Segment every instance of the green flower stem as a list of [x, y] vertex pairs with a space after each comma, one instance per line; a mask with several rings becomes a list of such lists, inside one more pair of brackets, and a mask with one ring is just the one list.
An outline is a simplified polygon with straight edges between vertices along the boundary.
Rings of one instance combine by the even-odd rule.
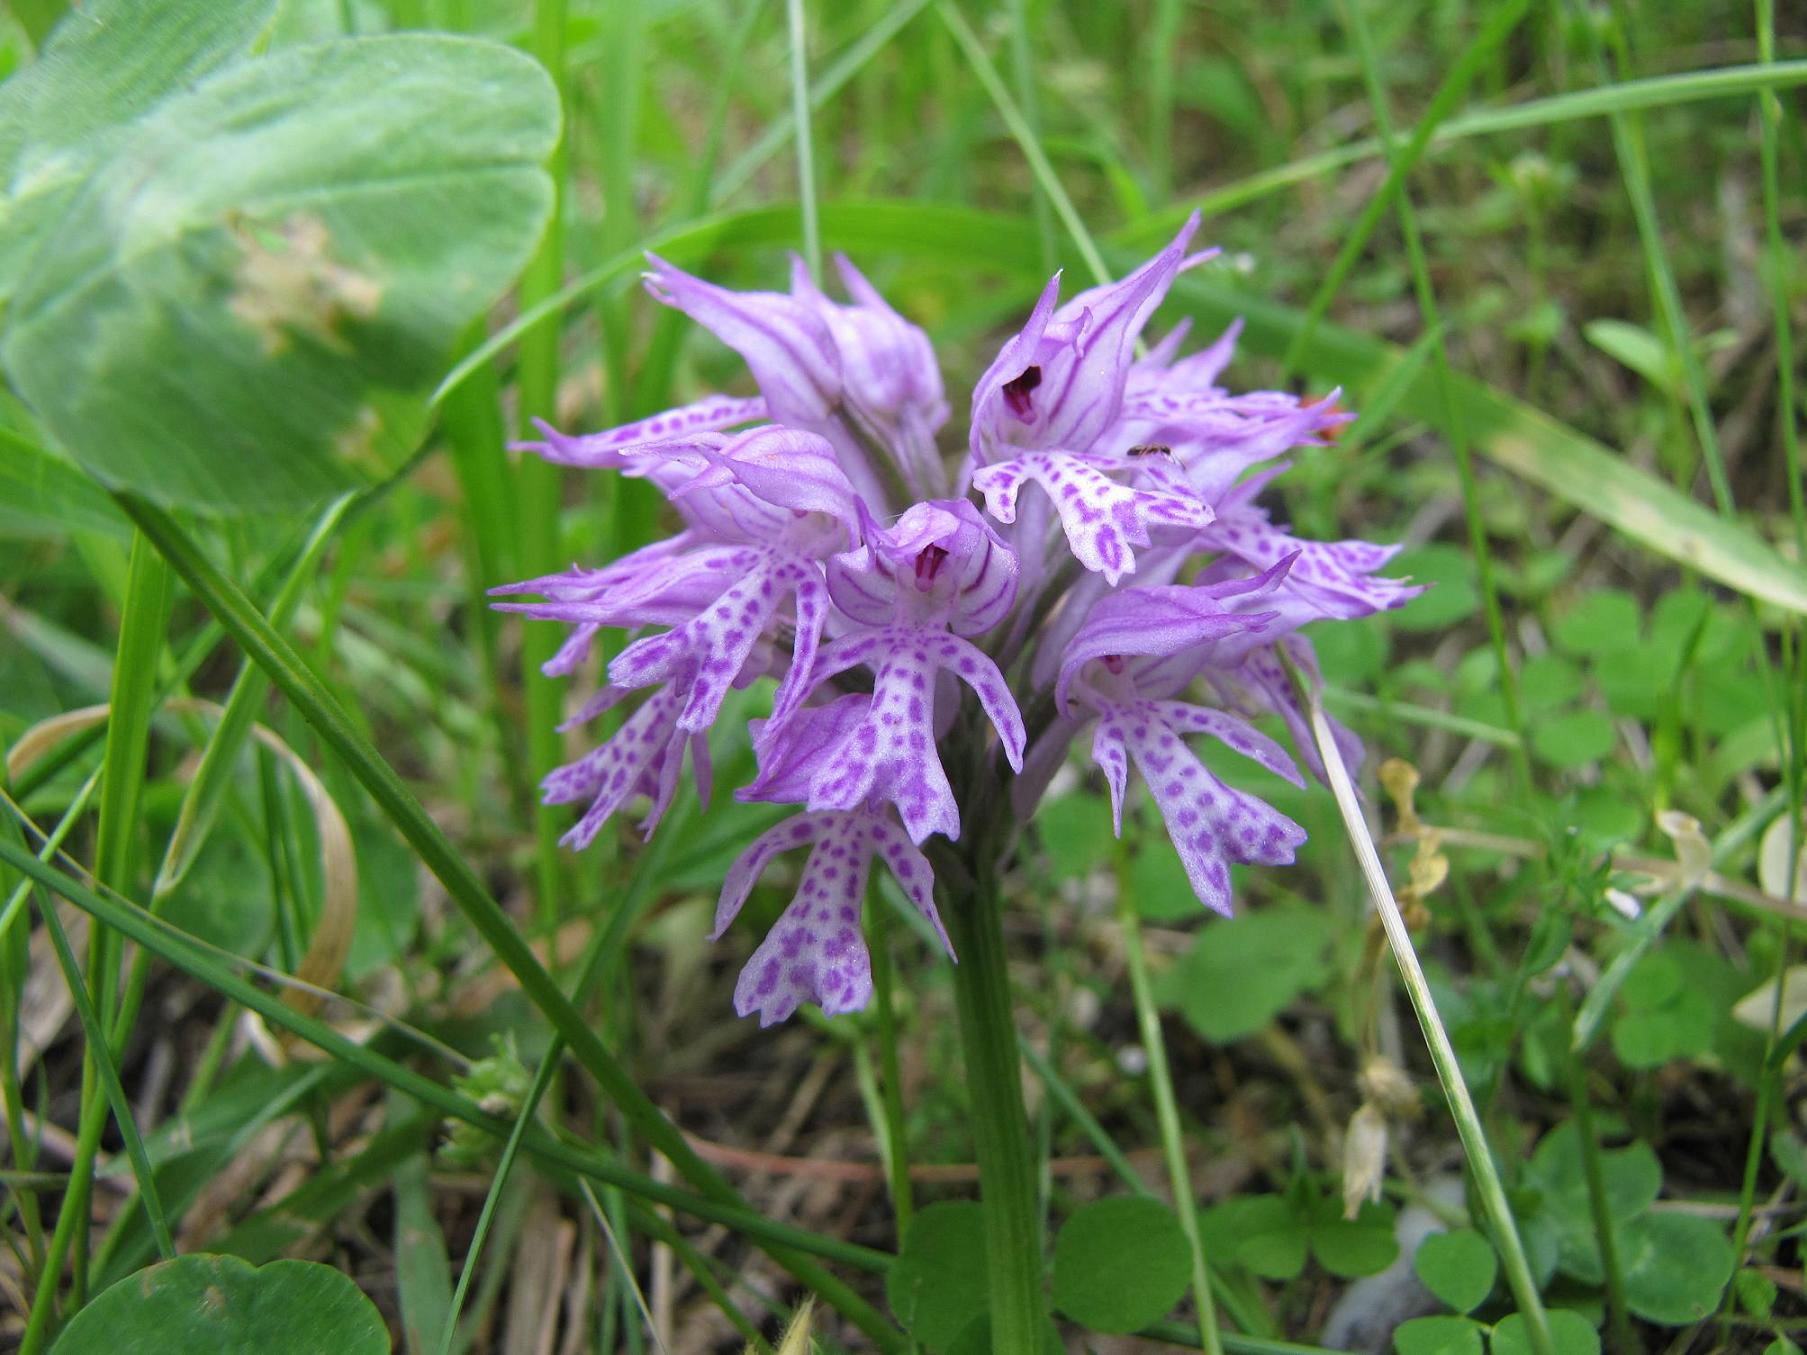
[[1128, 878], [1128, 850], [1119, 847], [1117, 867], [1117, 910], [1142, 1045], [1147, 1058], [1149, 1076], [1176, 1213], [1190, 1248], [1191, 1280], [1202, 1348], [1211, 1355], [1224, 1355], [1217, 1318], [1178, 1112], [1138, 916]]
[[1034, 1355], [1040, 1348], [1046, 1321], [1042, 1290], [1042, 1241], [1030, 1131], [1022, 1097], [1018, 1049], [994, 871], [987, 865], [949, 885], [945, 917], [959, 958], [953, 970], [960, 1036], [965, 1059], [984, 1218], [990, 1302], [991, 1348], [995, 1355]]
[[1308, 716], [1313, 739], [1354, 852], [1382, 924], [1450, 1108], [1483, 1211], [1500, 1254], [1510, 1291], [1525, 1321], [1534, 1355], [1555, 1355], [1547, 1315], [1479, 1115], [1363, 815], [1359, 799], [1336, 742], [1318, 690], [1294, 665], [1284, 648], [1275, 647]]

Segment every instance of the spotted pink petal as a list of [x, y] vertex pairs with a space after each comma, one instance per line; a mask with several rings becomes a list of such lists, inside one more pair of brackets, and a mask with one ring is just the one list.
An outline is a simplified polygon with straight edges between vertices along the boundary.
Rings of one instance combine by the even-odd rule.
[[607, 821], [635, 794], [648, 794], [653, 804], [642, 829], [650, 836], [674, 796], [686, 738], [675, 726], [680, 694], [668, 686], [649, 697], [610, 739], [578, 761], [552, 771], [542, 782], [542, 803], [553, 805], [589, 799], [591, 803], [579, 822], [560, 840], [573, 850], [587, 847]]
[[1026, 733], [1014, 700], [996, 664], [969, 642], [954, 635], [898, 626], [831, 640], [820, 652], [816, 676], [820, 681], [860, 664], [874, 669], [872, 701], [860, 723], [824, 756], [810, 783], [811, 809], [849, 809], [877, 798], [894, 803], [913, 841], [920, 843], [936, 831], [954, 840], [960, 835], [960, 816], [936, 748], [934, 724], [935, 684], [938, 671], [944, 671], [973, 688], [998, 734], [1011, 768], [1020, 770]]
[[1206, 906], [1226, 916], [1233, 912], [1229, 863], [1289, 865], [1307, 836], [1300, 826], [1256, 797], [1228, 786], [1208, 771], [1165, 718], [1162, 707], [1150, 701], [1106, 708], [1100, 718], [1092, 750], [1111, 785], [1119, 826], [1126, 754], [1148, 785], [1197, 896]]
[[[1311, 682], [1322, 680], [1314, 648], [1307, 637], [1292, 633], [1273, 645], [1254, 649], [1233, 666], [1211, 670], [1207, 675], [1212, 686], [1252, 714], [1278, 714], [1286, 725], [1290, 739], [1311, 773], [1322, 781], [1326, 775], [1313, 735], [1308, 715], [1287, 672], [1274, 651], [1282, 644], [1294, 663]], [[1339, 751], [1352, 775], [1358, 772], [1365, 756], [1361, 739], [1338, 721], [1326, 715]]]
[[1018, 495], [1026, 481], [1040, 485], [1052, 499], [1074, 556], [1086, 569], [1101, 573], [1113, 585], [1136, 568], [1132, 547], [1151, 546], [1150, 530], [1161, 528], [1200, 528], [1212, 521], [1211, 509], [1194, 495], [1122, 485], [1105, 474], [1103, 468], [1134, 469], [1113, 459], [1058, 452], [1035, 452], [979, 469], [972, 483], [984, 496], [988, 513], [1005, 524], [1015, 521]]
[[1205, 548], [1225, 552], [1259, 569], [1271, 568], [1283, 559], [1293, 559], [1283, 589], [1304, 597], [1317, 606], [1325, 618], [1350, 619], [1400, 607], [1423, 590], [1405, 581], [1375, 573], [1401, 550], [1398, 545], [1380, 545], [1358, 540], [1327, 542], [1303, 540], [1270, 523], [1267, 513], [1254, 503], [1255, 496], [1270, 477], [1262, 475], [1238, 487], [1221, 505], [1218, 520], [1201, 532], [1197, 542]]
[[1084, 291], [1050, 314], [1053, 282], [1022, 333], [1005, 346], [976, 389], [973, 404], [973, 455], [975, 465], [1006, 455], [1009, 448], [1087, 450], [1117, 419], [1133, 359], [1133, 344], [1180, 271], [1207, 256], [1188, 256], [1186, 250], [1200, 220], [1194, 212], [1169, 246], [1125, 278]]
[[[891, 635], [876, 666], [871, 708], [850, 737], [825, 758], [811, 779], [809, 808], [850, 810], [876, 799], [894, 803], [913, 841], [919, 843], [937, 831], [953, 841], [960, 836], [960, 818], [948, 779], [936, 750], [932, 725], [935, 667], [926, 650], [909, 642], [909, 637]], [[824, 669], [831, 668], [841, 657], [834, 641], [822, 651]]]
[[871, 997], [870, 965], [859, 922], [872, 860], [880, 856], [912, 903], [923, 913], [946, 947], [946, 936], [932, 899], [932, 871], [928, 862], [883, 813], [864, 809], [853, 812], [804, 813], [767, 831], [730, 868], [717, 909], [714, 937], [719, 938], [738, 912], [756, 879], [776, 854], [813, 842], [796, 896], [744, 967], [735, 989], [735, 1007], [741, 1016], [759, 1013], [762, 1028], [788, 1018], [802, 1002], [814, 1001], [830, 1016], [864, 1007]]
[[742, 356], [753, 374], [772, 416], [782, 422], [808, 426], [824, 419], [840, 399], [842, 387], [841, 369], [835, 343], [825, 324], [808, 304], [790, 295], [765, 292], [734, 292], [699, 279], [649, 253], [650, 270], [645, 276], [647, 288], [655, 298], [687, 314]]
[[826, 588], [817, 562], [775, 549], [757, 552], [744, 573], [696, 616], [669, 631], [637, 640], [624, 649], [609, 666], [609, 682], [621, 687], [642, 687], [688, 674], [683, 711], [678, 726], [692, 733], [709, 727], [760, 638], [770, 628], [787, 598], [796, 600], [796, 631], [790, 673], [779, 699], [787, 711], [808, 690], [816, 650], [827, 615]]
[[516, 443], [513, 449], [532, 451], [551, 463], [593, 468], [622, 469], [622, 450], [637, 445], [687, 437], [698, 433], [724, 431], [769, 417], [764, 399], [712, 396], [598, 433], [576, 436], [565, 435], [541, 419], [535, 421], [545, 440]]

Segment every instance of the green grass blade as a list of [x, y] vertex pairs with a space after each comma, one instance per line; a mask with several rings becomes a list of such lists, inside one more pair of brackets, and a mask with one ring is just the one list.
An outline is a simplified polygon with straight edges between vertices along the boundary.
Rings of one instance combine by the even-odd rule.
[[[516, 468], [516, 564], [528, 578], [551, 572], [564, 565], [559, 535], [562, 470], [533, 456], [523, 456]], [[551, 770], [560, 757], [559, 724], [562, 698], [559, 685], [541, 671], [559, 644], [554, 627], [525, 627], [521, 647], [521, 679], [526, 698], [528, 762], [536, 774]], [[561, 333], [555, 325], [522, 336], [517, 377], [519, 431], [523, 437], [535, 437], [531, 421], [534, 417], [556, 417]], [[564, 263], [564, 213], [570, 152], [568, 128], [550, 164], [558, 192], [544, 239], [521, 279], [520, 304], [529, 308], [560, 288]], [[560, 886], [564, 873], [559, 849], [557, 821], [548, 807], [535, 803], [531, 809], [535, 843], [536, 918], [541, 925], [551, 925], [558, 916]], [[566, 0], [535, 0], [531, 50], [552, 75], [570, 120], [564, 54], [567, 22]]]
[[533, 1123], [539, 1104], [560, 1064], [555, 1050], [540, 1062], [533, 1082], [511, 1126], [483, 1202], [452, 1296], [438, 1347], [439, 1355], [451, 1355], [457, 1343], [458, 1323], [504, 1188], [529, 1126]]
[[[370, 1047], [345, 1037], [328, 1024], [295, 1011], [274, 995], [242, 978], [200, 942], [138, 907], [95, 891], [0, 836], [0, 861], [147, 949], [178, 970], [317, 1047], [334, 1059], [502, 1141], [508, 1136], [511, 1123], [486, 1114], [467, 1099]], [[721, 1223], [753, 1239], [809, 1251], [873, 1273], [883, 1272], [892, 1260], [888, 1254], [769, 1219], [742, 1204], [730, 1204], [655, 1180], [535, 1129], [526, 1136], [526, 1149], [546, 1165], [620, 1188], [646, 1200], [710, 1222]], [[886, 1349], [899, 1349], [896, 1333], [889, 1333]], [[836, 1281], [829, 1281], [830, 1293], [845, 1288]]]
[[[1039, 142], [1041, 125], [1031, 42], [1031, 24], [1028, 9], [1030, 0], [1009, 0], [1009, 22], [1012, 77], [1016, 87], [1016, 95], [1030, 139]], [[1057, 250], [1050, 201], [1046, 193], [1037, 191], [1031, 205], [1040, 253], [1040, 273], [1051, 275], [1057, 266]], [[1163, 21], [1170, 13], [1177, 19], [1178, 3], [1164, 3], [1162, 13]], [[1171, 87], [1169, 83], [1165, 123], [1171, 123]], [[1154, 172], [1159, 182], [1165, 172], [1157, 168]], [[1157, 110], [1162, 104], [1157, 93], [1153, 98]], [[1171, 65], [1165, 67], [1170, 78]]]
[[[1388, 101], [1359, 0], [1342, 0], [1340, 7], [1356, 47], [1365, 86], [1385, 151], [1394, 188], [1391, 195], [1408, 255], [1419, 313], [1430, 334], [1434, 384], [1442, 401], [1443, 424], [1457, 472], [1466, 527], [1480, 585], [1487, 628], [1496, 663], [1497, 679], [1508, 725], [1519, 737], [1512, 756], [1520, 785], [1528, 790], [1533, 783], [1517, 678], [1505, 632], [1505, 622], [1486, 527], [1482, 517], [1465, 406], [1456, 391], [1437, 300], [1405, 176], [1414, 158], [1410, 144], [1403, 152], [1396, 145]], [[1496, 48], [1524, 17], [1525, 5], [1504, 5], [1466, 54], [1481, 59]], [[1290, 344], [1285, 365], [1289, 367], [1309, 338], [1317, 318], [1308, 313], [1305, 326]]]
[[[1622, 109], [1613, 109], [1608, 116], [1620, 174], [1632, 207], [1656, 308], [1680, 364], [1688, 409], [1714, 498], [1721, 514], [1730, 518], [1735, 508], [1706, 385], [1706, 378], [1681, 299], [1657, 215], [1641, 128], [1634, 114]], [[1590, 21], [1582, 25], [1593, 49], [1595, 64], [1604, 80], [1608, 69], [1597, 25]]]
[[[133, 542], [128, 597], [114, 666], [94, 862], [94, 875], [107, 886], [122, 890], [129, 889], [133, 840], [141, 822], [138, 810], [145, 777], [151, 716], [157, 700], [156, 678], [173, 596], [171, 572], [149, 542], [139, 535]], [[111, 1014], [111, 979], [102, 987], [102, 1014]]]
[[1513, 0], [1497, 8], [1441, 82], [1404, 146], [1388, 152], [1389, 172], [1346, 235], [1330, 267], [1307, 305], [1304, 322], [1282, 360], [1282, 380], [1295, 369], [1300, 355], [1367, 246], [1386, 209], [1394, 203], [1411, 171], [1417, 166], [1438, 127], [1447, 119], [1482, 69], [1524, 18], [1530, 0]]
[[[476, 639], [488, 712], [496, 733], [514, 814], [523, 823], [532, 817], [532, 789], [517, 719], [504, 698], [504, 667], [501, 649], [501, 617], [489, 606], [488, 588], [523, 577], [514, 560], [516, 526], [515, 481], [505, 448], [507, 437], [501, 405], [500, 382], [493, 366], [485, 365], [447, 396], [441, 407], [441, 423], [460, 492], [466, 563], [466, 606]], [[473, 328], [465, 352], [483, 340], [482, 325]]]
[[164, 1260], [175, 1259], [175, 1247], [155, 1181], [155, 1176], [113, 1059], [107, 1029], [93, 1005], [76, 958], [54, 904], [46, 897], [40, 896], [40, 910], [76, 1010], [88, 1048], [92, 1053], [104, 1092], [131, 1163], [140, 1199], [156, 1241], [159, 1257]]
[[[811, 110], [819, 109], [853, 79], [899, 31], [928, 6], [930, 0], [903, 0], [887, 9], [883, 16], [827, 65], [809, 89], [808, 105]], [[747, 185], [795, 133], [798, 123], [793, 110], [775, 118], [755, 141], [712, 180], [707, 200], [710, 205], [722, 204]]]
[[956, 40], [973, 71], [1029, 163], [1037, 183], [1066, 228], [1086, 266], [1097, 283], [1107, 283], [1111, 277], [1091, 235], [1046, 154], [1030, 122], [1012, 98], [978, 38], [952, 0], [937, 0], [937, 13]]
[[1307, 711], [1312, 737], [1371, 899], [1382, 924], [1450, 1108], [1474, 1183], [1513, 1297], [1524, 1320], [1536, 1355], [1553, 1355], [1554, 1348], [1542, 1299], [1475, 1104], [1364, 818], [1358, 794], [1346, 768], [1316, 687], [1295, 669], [1283, 649], [1276, 648]]
[[[699, 1156], [603, 1043], [584, 1016], [566, 998], [473, 871], [387, 763], [361, 735], [335, 699], [242, 592], [211, 564], [172, 520], [158, 508], [127, 494], [117, 500], [233, 637], [341, 759], [448, 892], [455, 906], [518, 980], [526, 997], [543, 1013], [635, 1131], [665, 1156], [700, 1193], [722, 1204], [745, 1207], [737, 1192]], [[815, 1265], [782, 1248], [771, 1248], [774, 1258], [826, 1298], [835, 1282]], [[880, 1344], [896, 1341], [895, 1329], [867, 1305], [852, 1319]]]
[[[268, 679], [255, 665], [247, 662], [234, 680], [222, 712], [184, 796], [152, 890], [153, 902], [179, 886], [207, 839], [229, 783], [233, 768], [268, 687]], [[271, 625], [281, 627], [289, 621], [341, 521], [355, 499], [347, 494], [328, 507], [314, 527], [269, 610]]]
[[[1807, 59], [1770, 64], [1745, 65], [1634, 80], [1553, 96], [1503, 108], [1479, 110], [1448, 119], [1433, 137], [1429, 149], [1432, 154], [1473, 138], [1537, 129], [1606, 116], [1614, 112], [1669, 107], [1693, 102], [1787, 89], [1807, 84]], [[1191, 197], [1138, 221], [1122, 242], [1139, 248], [1167, 237], [1194, 207], [1207, 215], [1224, 213], [1298, 184], [1309, 182], [1342, 168], [1383, 156], [1384, 148], [1379, 138], [1366, 138], [1275, 167]]]
[[879, 1119], [896, 1237], [901, 1241], [914, 1211], [913, 1192], [909, 1168], [910, 1158], [903, 1104], [894, 985], [894, 968], [890, 937], [890, 905], [875, 889], [870, 892], [865, 912], [874, 989], [873, 1004], [876, 1014], [881, 1114]]
[[821, 282], [821, 250], [820, 229], [816, 203], [816, 187], [807, 61], [807, 28], [802, 0], [786, 0], [791, 93], [798, 176], [798, 195], [801, 209], [803, 254], [811, 279]]
[[1218, 1325], [1210, 1271], [1199, 1224], [1196, 1198], [1186, 1161], [1185, 1148], [1160, 1019], [1144, 947], [1134, 891], [1129, 876], [1127, 852], [1120, 842], [1117, 857], [1117, 918], [1129, 974], [1141, 1045], [1147, 1056], [1149, 1079], [1176, 1214], [1190, 1250], [1191, 1285], [1202, 1348], [1211, 1355], [1222, 1355], [1223, 1347]]

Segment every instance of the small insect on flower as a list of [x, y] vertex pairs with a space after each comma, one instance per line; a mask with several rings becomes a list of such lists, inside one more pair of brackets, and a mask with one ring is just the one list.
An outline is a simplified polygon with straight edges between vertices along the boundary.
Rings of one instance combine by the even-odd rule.
[[[754, 397], [713, 396], [606, 432], [573, 438], [550, 428], [526, 448], [555, 463], [603, 469], [652, 482], [675, 511], [676, 532], [621, 559], [500, 588], [501, 607], [573, 627], [546, 672], [575, 672], [604, 627], [633, 634], [571, 725], [638, 701], [610, 739], [544, 780], [545, 802], [587, 805], [565, 841], [580, 848], [636, 799], [649, 835], [673, 801], [687, 759], [701, 799], [710, 795], [710, 735], [731, 692], [772, 681], [771, 713], [746, 729], [758, 772], [736, 797], [799, 807], [747, 846], [722, 885], [715, 934], [727, 929], [774, 857], [808, 847], [797, 894], [748, 963], [735, 990], [736, 1010], [770, 1025], [811, 1001], [831, 1013], [862, 1008], [872, 991], [860, 909], [878, 863], [952, 956], [936, 903], [930, 839], [960, 844], [970, 871], [995, 871], [1009, 846], [1009, 807], [1024, 821], [1083, 729], [1110, 791], [1119, 833], [1130, 768], [1145, 779], [1200, 901], [1228, 914], [1232, 863], [1288, 864], [1306, 835], [1294, 821], [1208, 771], [1187, 742], [1202, 733], [1292, 782], [1302, 778], [1286, 751], [1249, 720], [1275, 714], [1319, 771], [1280, 654], [1316, 673], [1305, 625], [1398, 607], [1417, 590], [1380, 573], [1394, 548], [1296, 538], [1256, 501], [1294, 451], [1324, 445], [1346, 418], [1334, 394], [1310, 403], [1273, 390], [1234, 394], [1219, 385], [1239, 328], [1185, 357], [1183, 323], [1139, 357], [1135, 347], [1178, 274], [1212, 256], [1191, 251], [1196, 215], [1160, 253], [1129, 275], [1059, 303], [1059, 274], [977, 383], [962, 455], [949, 459], [937, 439], [950, 416], [932, 346], [845, 258], [835, 261], [850, 301], [832, 301], [796, 263], [788, 292], [732, 292], [649, 256], [648, 289], [740, 353], [758, 386]], [[1360, 748], [1339, 730], [1349, 760]]]

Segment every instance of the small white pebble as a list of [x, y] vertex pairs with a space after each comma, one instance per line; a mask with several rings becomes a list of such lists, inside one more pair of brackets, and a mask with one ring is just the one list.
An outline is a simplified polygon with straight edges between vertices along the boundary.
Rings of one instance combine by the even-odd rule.
[[1120, 1071], [1129, 1076], [1141, 1076], [1147, 1072], [1149, 1060], [1145, 1050], [1139, 1043], [1121, 1047], [1116, 1053], [1116, 1061]]

